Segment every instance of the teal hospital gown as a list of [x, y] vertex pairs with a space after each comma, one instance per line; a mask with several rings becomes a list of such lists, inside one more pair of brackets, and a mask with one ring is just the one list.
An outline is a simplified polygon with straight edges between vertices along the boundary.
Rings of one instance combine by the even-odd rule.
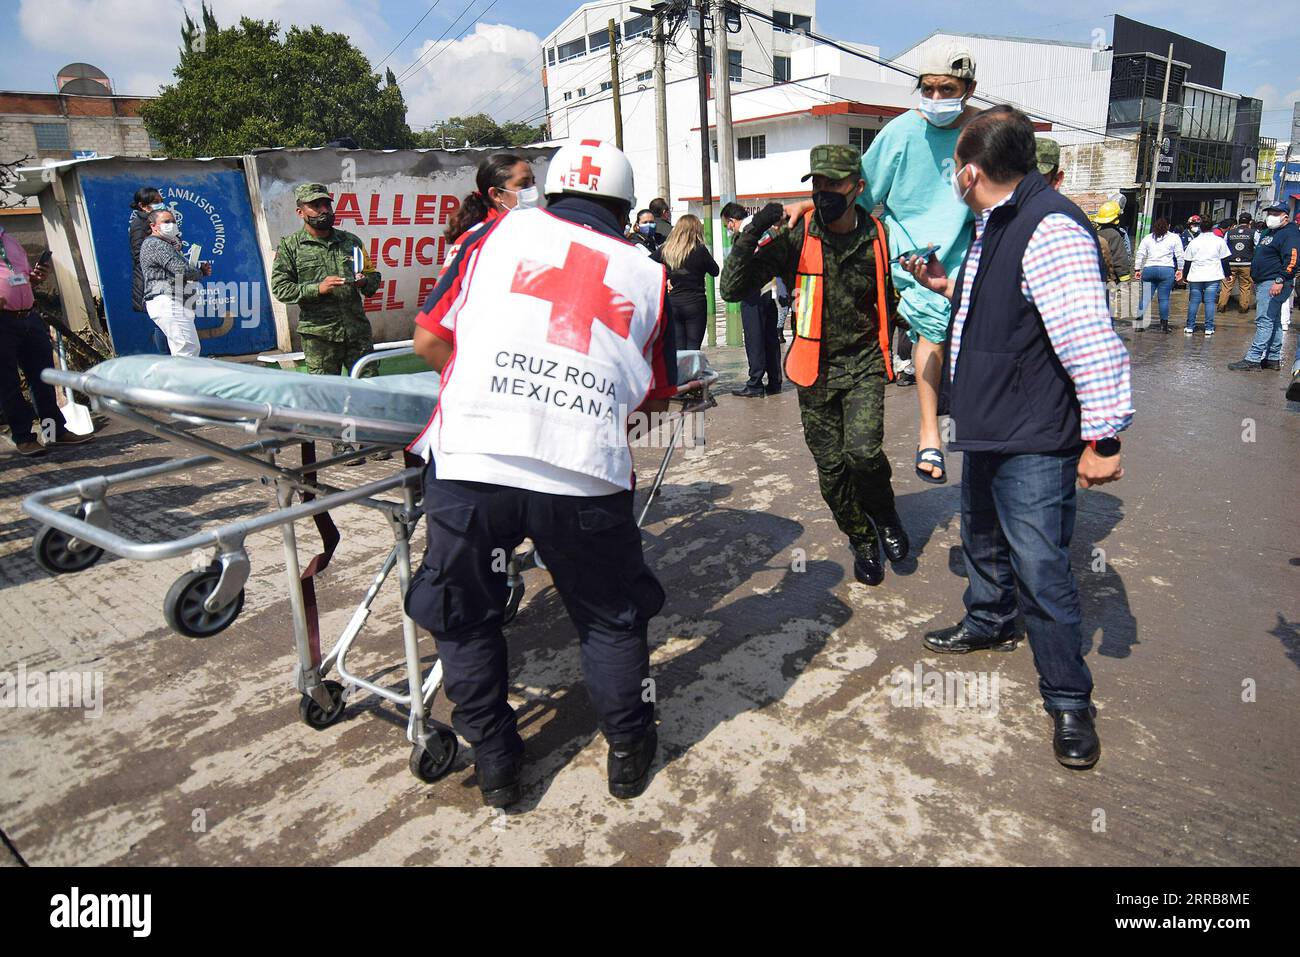
[[886, 124], [862, 158], [862, 172], [867, 186], [857, 202], [869, 211], [878, 203], [884, 205], [883, 217], [888, 233], [893, 279], [901, 298], [899, 313], [910, 325], [909, 337], [915, 342], [919, 335], [936, 344], [946, 339], [950, 315], [949, 300], [920, 286], [896, 261], [900, 254], [932, 244], [940, 246], [937, 255], [950, 276], [955, 276], [963, 263], [971, 237], [972, 213], [956, 196], [951, 185], [955, 167], [953, 152], [961, 128], [936, 128], [913, 109]]

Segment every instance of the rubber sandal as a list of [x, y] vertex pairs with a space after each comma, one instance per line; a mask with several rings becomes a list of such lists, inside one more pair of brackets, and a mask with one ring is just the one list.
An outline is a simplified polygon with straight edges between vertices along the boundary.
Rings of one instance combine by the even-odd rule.
[[[925, 482], [929, 484], [946, 484], [946, 466], [943, 452], [936, 448], [927, 448], [925, 449], [918, 449], [915, 462], [915, 470], [918, 476]], [[921, 468], [922, 464], [937, 465], [943, 472], [942, 477], [936, 477]]]

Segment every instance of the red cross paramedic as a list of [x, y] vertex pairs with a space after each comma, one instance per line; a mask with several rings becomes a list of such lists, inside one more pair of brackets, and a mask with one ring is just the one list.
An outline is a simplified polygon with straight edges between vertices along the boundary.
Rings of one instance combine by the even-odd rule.
[[585, 141], [559, 150], [549, 164], [545, 186], [548, 209], [518, 209], [485, 225], [466, 239], [416, 318], [415, 350], [443, 375], [439, 404], [428, 426], [410, 450], [431, 459], [425, 481], [428, 551], [406, 597], [407, 613], [436, 637], [456, 730], [473, 746], [478, 784], [486, 804], [503, 808], [522, 797], [523, 745], [507, 695], [509, 685], [503, 619], [508, 589], [504, 559], [527, 537], [532, 539], [579, 634], [586, 687], [609, 747], [608, 785], [614, 797], [635, 798], [647, 785], [657, 742], [649, 683], [647, 623], [661, 608], [665, 594], [645, 562], [632, 508], [633, 468], [625, 432], [633, 411], [663, 411], [674, 388], [676, 360], [666, 322], [664, 269], [621, 238], [634, 198], [631, 166], [623, 153], [608, 143]]

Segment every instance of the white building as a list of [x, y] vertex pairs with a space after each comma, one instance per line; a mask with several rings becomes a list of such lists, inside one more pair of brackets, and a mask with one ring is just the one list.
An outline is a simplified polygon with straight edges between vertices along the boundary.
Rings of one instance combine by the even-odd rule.
[[[651, 0], [624, 3], [592, 2], [581, 5], [543, 40], [544, 57], [543, 82], [547, 110], [562, 113], [611, 88], [608, 23], [613, 18], [619, 45], [621, 92], [626, 93], [642, 87], [653, 90], [652, 16], [634, 13], [632, 8], [649, 9]], [[785, 25], [780, 27], [748, 15], [735, 21], [739, 29], [729, 33], [729, 75], [735, 87], [758, 86], [789, 78], [791, 49], [798, 34], [815, 30], [815, 0], [756, 0], [748, 5]], [[693, 33], [683, 23], [666, 49], [666, 76], [669, 81], [696, 76], [695, 42]]]

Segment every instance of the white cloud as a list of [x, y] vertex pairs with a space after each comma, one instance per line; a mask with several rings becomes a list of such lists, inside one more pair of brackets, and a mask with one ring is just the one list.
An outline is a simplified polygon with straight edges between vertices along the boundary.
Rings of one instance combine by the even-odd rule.
[[541, 82], [540, 38], [534, 33], [504, 24], [480, 24], [459, 41], [424, 42], [415, 58], [393, 71], [399, 76], [416, 61], [423, 61], [423, 65], [401, 82], [408, 109], [408, 121], [413, 129], [423, 128], [447, 117], [487, 111], [496, 121], [525, 120], [535, 124], [543, 121], [538, 115], [543, 109]]

